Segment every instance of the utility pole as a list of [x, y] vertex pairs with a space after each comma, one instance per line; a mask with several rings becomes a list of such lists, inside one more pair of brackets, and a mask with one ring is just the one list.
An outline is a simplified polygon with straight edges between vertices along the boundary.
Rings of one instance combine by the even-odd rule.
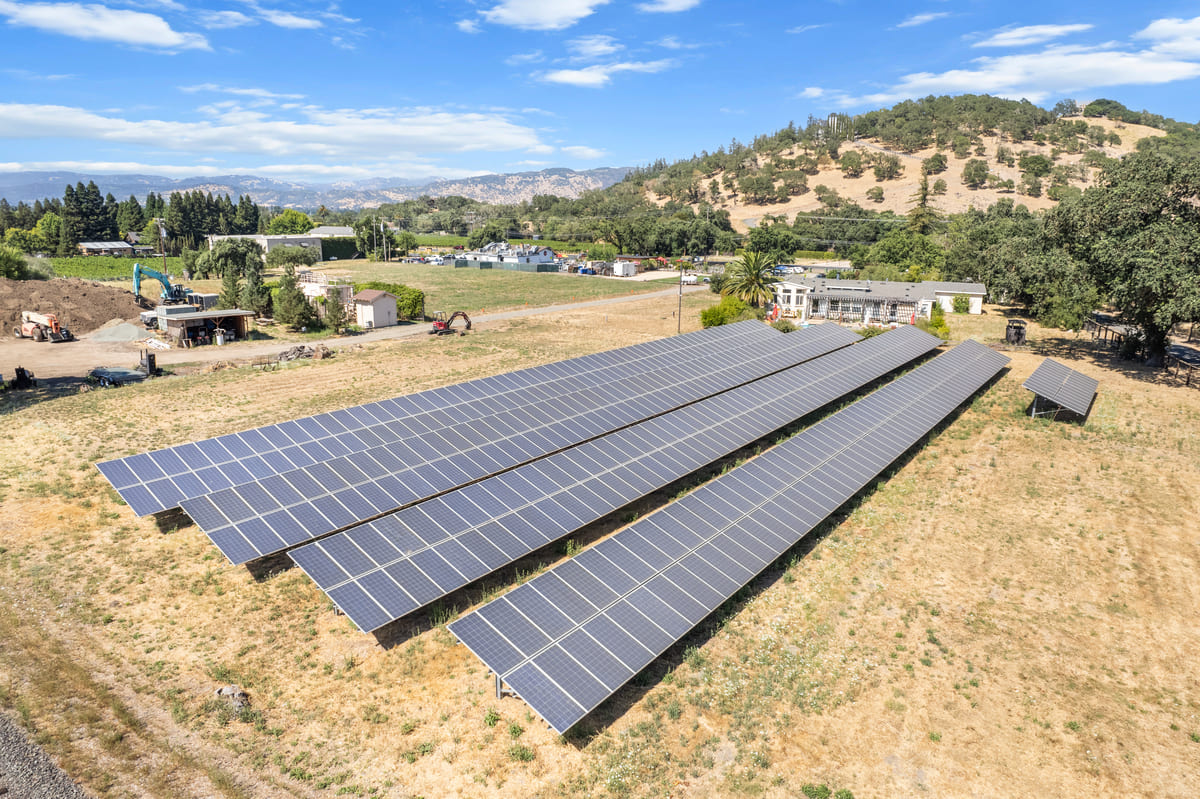
[[681, 262], [679, 272], [678, 306], [677, 315], [677, 335], [681, 333], [682, 303], [682, 293], [684, 269]]

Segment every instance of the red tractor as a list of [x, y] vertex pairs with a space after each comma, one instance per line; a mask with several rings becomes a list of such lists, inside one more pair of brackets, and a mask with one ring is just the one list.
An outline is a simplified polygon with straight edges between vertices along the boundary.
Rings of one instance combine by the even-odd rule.
[[[466, 331], [470, 330], [472, 326], [469, 316], [463, 311], [456, 311], [447, 318], [446, 313], [439, 311], [433, 315], [433, 324], [432, 329], [428, 332], [432, 335], [448, 335], [453, 334], [464, 335]], [[454, 321], [460, 318], [464, 321], [464, 328], [461, 330], [456, 330], [452, 328]]]

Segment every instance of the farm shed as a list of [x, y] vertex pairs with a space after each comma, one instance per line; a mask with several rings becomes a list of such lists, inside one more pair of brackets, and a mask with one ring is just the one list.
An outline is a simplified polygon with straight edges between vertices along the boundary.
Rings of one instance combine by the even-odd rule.
[[356, 322], [360, 327], [367, 329], [397, 325], [397, 297], [388, 292], [379, 290], [363, 290], [354, 295], [353, 300]]
[[243, 340], [248, 336], [251, 320], [256, 316], [253, 310], [225, 309], [224, 310], [196, 311], [160, 317], [160, 321], [165, 321], [167, 332], [169, 336], [185, 346], [190, 346], [215, 342], [219, 331], [224, 331], [226, 340]]

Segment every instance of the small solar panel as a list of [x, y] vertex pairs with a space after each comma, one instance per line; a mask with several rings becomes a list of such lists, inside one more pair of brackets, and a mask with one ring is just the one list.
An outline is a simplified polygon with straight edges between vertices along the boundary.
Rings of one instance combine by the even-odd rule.
[[[560, 734], [569, 729], [738, 590], [871, 481], [998, 373], [1009, 359], [970, 340], [806, 430], [777, 447], [612, 536], [592, 549], [620, 547], [631, 552], [661, 543], [668, 559], [648, 574], [628, 575], [621, 588], [568, 630], [557, 624], [552, 635], [536, 610], [521, 615], [524, 645], [516, 645], [504, 614], [493, 615], [493, 608], [513, 605], [514, 591], [449, 624], [449, 629]], [[522, 585], [524, 591], [540, 591], [543, 585], [583, 592], [597, 577], [585, 564], [589, 550]], [[578, 635], [584, 634], [624, 669], [614, 668], [610, 659], [565, 658], [570, 640], [580, 652]], [[727, 502], [737, 515], [729, 518], [711, 512]], [[765, 486], [769, 492], [740, 493], [743, 486]]]
[[1098, 381], [1047, 357], [1037, 368], [1024, 383], [1023, 387], [1050, 402], [1083, 417], [1088, 415], [1098, 387]]
[[[408, 437], [393, 443], [336, 458], [281, 475], [290, 482], [297, 476], [309, 485], [300, 501], [280, 507], [288, 513], [270, 516], [284, 527], [269, 526], [284, 543], [266, 552], [255, 546], [260, 557], [278, 552], [299, 541], [316, 538], [523, 463], [537, 459], [574, 444], [666, 412], [850, 344], [859, 337], [842, 327], [827, 324], [792, 333], [779, 340], [739, 347], [737, 353], [714, 353], [699, 360], [682, 360], [657, 370], [653, 377], [638, 375], [606, 385], [604, 394], [585, 390], [488, 417], [497, 433], [493, 440], [459, 441], [457, 448], [446, 438], [455, 428]], [[258, 525], [260, 517], [244, 494], [251, 490], [249, 484], [231, 487], [212, 500], [228, 521], [216, 527], [192, 517], [210, 538], [224, 541], [247, 525]], [[547, 520], [545, 510], [530, 510], [534, 527], [562, 528], [570, 517], [553, 507]], [[383, 507], [365, 510], [363, 493], [375, 487], [393, 499]], [[208, 513], [208, 496], [181, 501], [183, 510], [197, 509], [202, 520], [218, 519]], [[554, 474], [532, 470], [521, 480], [533, 480], [536, 488], [554, 483]], [[389, 457], [389, 474], [376, 478], [367, 476]], [[605, 453], [603, 443], [596, 457], [613, 460], [614, 452]]]
[[[458, 563], [465, 548], [491, 571], [607, 515], [611, 511], [755, 441], [936, 348], [941, 340], [910, 327], [904, 327], [612, 434], [433, 500], [440, 506], [455, 508], [487, 506], [491, 512], [474, 524], [429, 545], [448, 561]], [[427, 525], [427, 502], [291, 551], [291, 556], [327, 594], [346, 582], [363, 582], [398, 562], [412, 560], [415, 551], [403, 549], [407, 529]], [[605, 586], [620, 588], [625, 575], [651, 569], [631, 549], [598, 548], [583, 558], [586, 569]], [[394, 544], [368, 563], [356, 552], [339, 556], [346, 538], [355, 538], [369, 530]], [[723, 486], [709, 497], [701, 513], [726, 520], [736, 515], [737, 490]], [[600, 469], [595, 458], [608, 441], [636, 438], [656, 442], [653, 446], [619, 448], [620, 461]], [[354, 608], [342, 608], [362, 630], [372, 631], [380, 615], [356, 616]], [[662, 457], [686, 448], [694, 454], [686, 460]], [[507, 493], [501, 487], [528, 477], [523, 488]], [[462, 588], [480, 575], [465, 575], [448, 590]], [[675, 524], [675, 535], [683, 537], [689, 531]], [[596, 587], [580, 592], [591, 600]], [[557, 522], [555, 514], [566, 514], [566, 522]], [[718, 429], [729, 431], [727, 435], [712, 435]], [[527, 523], [535, 512], [539, 521]], [[328, 569], [331, 560], [341, 568]], [[591, 462], [594, 469], [579, 466]]]
[[151, 452], [98, 463], [97, 467], [139, 516], [177, 507], [180, 501], [361, 450], [406, 435], [430, 431], [524, 405], [557, 394], [562, 394], [637, 374], [653, 373], [673, 357], [720, 355], [746, 345], [781, 338], [781, 333], [759, 323], [752, 321], [695, 332], [459, 384]]

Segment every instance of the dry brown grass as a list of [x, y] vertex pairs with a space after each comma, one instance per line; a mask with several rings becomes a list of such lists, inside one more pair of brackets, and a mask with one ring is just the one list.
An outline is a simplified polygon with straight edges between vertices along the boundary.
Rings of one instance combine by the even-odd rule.
[[[1200, 391], [1172, 386], [1079, 347], [1074, 365], [1102, 380], [1099, 400], [1085, 426], [1028, 419], [1022, 382], [1041, 356], [1017, 351], [1009, 372], [871, 494], [829, 524], [824, 538], [799, 548], [583, 723], [586, 728], [562, 742], [514, 698], [495, 699], [485, 668], [440, 626], [452, 608], [421, 614], [381, 645], [356, 631], [296, 568], [257, 575], [226, 564], [194, 525], [165, 531], [121, 508], [91, 464], [102, 458], [674, 333], [673, 302], [645, 301], [603, 311], [524, 321], [461, 338], [396, 342], [272, 373], [233, 370], [7, 408], [8, 445], [0, 459], [0, 702], [18, 710], [43, 744], [89, 789], [103, 796], [469, 796], [590, 795], [795, 796], [806, 782], [851, 790], [856, 797], [911, 795], [1197, 795], [1198, 699], [1190, 654], [1197, 650], [1200, 577], [1195, 531]], [[451, 599], [459, 611], [562, 555], [557, 550], [529, 560], [483, 587]], [[237, 719], [211, 700], [213, 689], [231, 681], [248, 688], [253, 712]], [[954, 335], [998, 339], [1005, 319], [995, 311], [984, 318], [951, 317]], [[1033, 341], [1064, 353], [1072, 338], [1030, 327]], [[711, 295], [685, 297], [690, 321]]]

